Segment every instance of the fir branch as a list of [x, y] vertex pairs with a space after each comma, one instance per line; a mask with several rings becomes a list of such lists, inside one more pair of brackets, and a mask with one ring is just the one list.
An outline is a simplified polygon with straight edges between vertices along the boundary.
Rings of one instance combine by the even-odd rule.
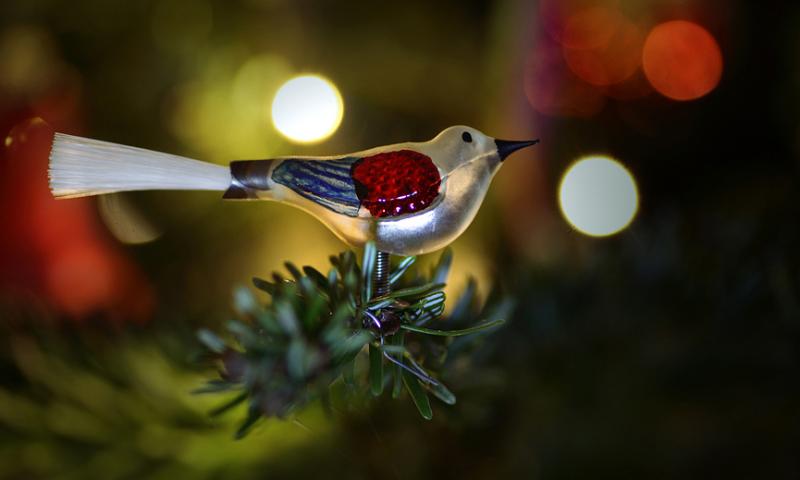
[[[400, 397], [404, 386], [423, 418], [430, 419], [433, 414], [428, 392], [449, 406], [456, 402], [456, 397], [441, 380], [451, 338], [487, 331], [502, 324], [503, 320], [492, 318], [478, 325], [467, 325], [476, 305], [474, 282], [470, 282], [466, 295], [457, 301], [455, 318], [443, 318], [445, 295], [443, 290], [452, 260], [451, 250], [445, 250], [429, 276], [409, 275], [416, 257], [402, 258], [389, 273], [389, 282], [395, 289], [380, 297], [373, 297], [373, 277], [377, 252], [373, 244], [367, 244], [360, 266], [351, 250], [329, 258], [332, 266], [327, 275], [309, 266], [299, 268], [288, 261], [285, 265], [289, 278], [273, 272], [270, 280], [253, 278], [254, 286], [272, 298], [264, 305], [247, 289], [237, 289], [234, 294], [234, 307], [241, 318], [228, 322], [227, 329], [235, 341], [227, 342], [206, 328], [198, 332], [198, 338], [221, 362], [220, 377], [197, 389], [194, 393], [239, 393], [211, 413], [218, 416], [243, 402], [248, 401], [247, 416], [235, 436], [240, 439], [263, 417], [285, 418], [311, 401], [320, 400], [331, 409], [330, 388], [340, 380], [353, 393], [381, 396], [388, 385], [392, 398]], [[357, 371], [355, 361], [361, 354], [368, 357], [368, 372]], [[422, 326], [433, 321], [440, 325], [466, 326], [447, 331]]]

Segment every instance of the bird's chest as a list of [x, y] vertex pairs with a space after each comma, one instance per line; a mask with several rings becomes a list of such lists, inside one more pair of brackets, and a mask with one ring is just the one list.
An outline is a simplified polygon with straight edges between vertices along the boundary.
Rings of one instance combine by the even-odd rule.
[[356, 217], [361, 207], [367, 210], [371, 216], [379, 218], [393, 217], [422, 211], [431, 206], [440, 194], [441, 177], [438, 169], [428, 156], [411, 150], [399, 150], [363, 157], [348, 157], [336, 160], [320, 161], [298, 160], [289, 159], [284, 161], [273, 171], [272, 178], [275, 182], [285, 185], [301, 195], [339, 213]]

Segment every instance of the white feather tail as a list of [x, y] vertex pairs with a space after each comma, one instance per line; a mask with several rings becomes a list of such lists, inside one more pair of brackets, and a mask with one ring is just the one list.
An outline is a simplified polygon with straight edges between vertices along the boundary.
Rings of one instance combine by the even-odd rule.
[[231, 185], [230, 168], [187, 158], [103, 141], [56, 133], [50, 154], [49, 175], [50, 189], [56, 198], [78, 197], [123, 191], [144, 190], [201, 190], [224, 191]]

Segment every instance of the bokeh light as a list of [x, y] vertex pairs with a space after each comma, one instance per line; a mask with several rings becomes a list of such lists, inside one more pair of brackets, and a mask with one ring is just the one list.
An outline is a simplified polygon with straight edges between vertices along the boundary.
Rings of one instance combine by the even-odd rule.
[[272, 106], [272, 118], [276, 129], [290, 140], [301, 143], [310, 143], [320, 141], [328, 137], [336, 131], [340, 124], [343, 116], [343, 103], [341, 95], [335, 85], [325, 78], [315, 75], [302, 75], [294, 78], [286, 82], [276, 93]]
[[575, 74], [587, 83], [598, 86], [606, 86], [620, 83], [631, 77], [637, 70], [640, 64], [643, 41], [643, 34], [637, 26], [618, 12], [609, 8], [596, 7], [575, 14], [570, 20], [564, 33], [563, 53], [566, 63]]
[[607, 236], [619, 232], [628, 226], [636, 214], [638, 207], [638, 193], [634, 178], [626, 168], [614, 159], [604, 156], [591, 156], [580, 159], [568, 168], [561, 181], [559, 189], [559, 203], [563, 216], [579, 232], [592, 236]]
[[142, 212], [121, 193], [97, 196], [98, 213], [101, 219], [113, 236], [123, 243], [130, 244], [144, 244], [155, 240], [162, 234], [143, 212]]
[[[546, 35], [557, 43], [562, 45], [566, 40], [569, 44], [567, 29], [571, 18], [577, 13], [581, 11], [589, 11], [596, 7], [613, 9], [617, 12], [619, 5], [619, 0], [538, 0], [537, 19], [541, 24]], [[573, 23], [573, 27], [578, 26]]]
[[643, 52], [643, 67], [648, 80], [656, 90], [666, 97], [676, 100], [692, 100], [702, 97], [714, 89], [720, 81], [723, 65], [721, 51], [714, 37], [702, 27], [689, 21], [677, 20], [660, 24], [653, 28], [646, 39]]
[[623, 20], [622, 15], [616, 9], [598, 5], [576, 11], [567, 18], [562, 35], [561, 42], [565, 47], [573, 49], [585, 49], [601, 47], [609, 42]]
[[0, 95], [5, 97], [14, 96], [21, 98], [34, 98], [41, 95], [56, 84], [58, 80], [63, 80], [66, 68], [63, 62], [59, 57], [52, 34], [42, 28], [30, 25], [17, 25], [0, 32], [0, 56], [3, 60], [3, 72], [0, 76]]
[[240, 57], [233, 48], [221, 48], [211, 52], [205, 59], [197, 75], [187, 82], [177, 87], [164, 108], [170, 114], [169, 125], [173, 133], [193, 151], [189, 154], [204, 160], [228, 161], [239, 158], [263, 158], [278, 154], [282, 144], [280, 135], [264, 124], [268, 121], [270, 101], [286, 77], [291, 75], [292, 67], [283, 57], [267, 53]]

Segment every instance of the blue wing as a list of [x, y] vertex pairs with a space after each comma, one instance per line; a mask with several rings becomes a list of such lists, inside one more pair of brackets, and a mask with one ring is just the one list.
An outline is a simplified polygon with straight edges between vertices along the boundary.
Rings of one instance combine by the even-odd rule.
[[360, 203], [351, 171], [353, 163], [359, 159], [355, 157], [347, 157], [342, 159], [332, 160], [304, 160], [286, 159], [277, 166], [272, 173], [272, 180], [289, 188], [302, 196], [336, 212], [350, 216], [357, 216]]

